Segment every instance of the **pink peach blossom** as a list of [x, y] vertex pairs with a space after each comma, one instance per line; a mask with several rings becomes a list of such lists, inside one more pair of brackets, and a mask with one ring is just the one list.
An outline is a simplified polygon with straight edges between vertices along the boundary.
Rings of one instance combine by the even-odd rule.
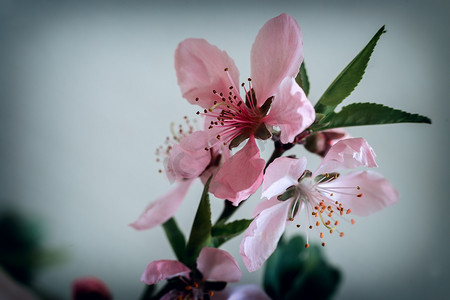
[[162, 298], [165, 299], [175, 299], [179, 296], [190, 296], [194, 299], [203, 299], [204, 295], [209, 293], [207, 281], [234, 282], [238, 282], [242, 275], [237, 262], [228, 252], [216, 248], [204, 247], [201, 251], [196, 262], [196, 269], [200, 272], [194, 272], [182, 263], [174, 260], [164, 260], [154, 261], [149, 264], [141, 277], [141, 281], [149, 285], [154, 284], [162, 280], [179, 277], [184, 286], [183, 290], [172, 290]]
[[[258, 182], [245, 177], [241, 170], [247, 170], [245, 174], [251, 173], [251, 178], [259, 180], [263, 170], [259, 161], [259, 150], [256, 156], [253, 151], [254, 138], [266, 140], [271, 137], [274, 127], [280, 128], [280, 139], [282, 143], [293, 142], [297, 135], [311, 125], [315, 118], [315, 113], [312, 105], [294, 79], [299, 70], [303, 57], [301, 29], [293, 17], [283, 14], [268, 21], [260, 30], [251, 49], [251, 77], [248, 81], [248, 89], [242, 84], [246, 97], [240, 97], [239, 72], [234, 62], [227, 53], [201, 39], [187, 39], [180, 43], [175, 53], [175, 67], [179, 84], [182, 94], [190, 103], [199, 105], [204, 109], [203, 114], [209, 122], [208, 139], [210, 146], [219, 143], [227, 144], [231, 149], [250, 137], [246, 146], [239, 151], [252, 153], [238, 155], [242, 157], [253, 157], [250, 161], [241, 160], [239, 170], [226, 164], [237, 164], [235, 159], [224, 163], [222, 175], [213, 178], [213, 186], [224, 186], [211, 191], [219, 198], [231, 198], [235, 206], [256, 190]], [[240, 188], [232, 187], [225, 191], [231, 181], [240, 181]]]
[[229, 157], [229, 149], [218, 145], [206, 150], [207, 144], [206, 135], [204, 131], [195, 131], [175, 139], [180, 143], [173, 143], [167, 152], [168, 156], [166, 164], [166, 173], [169, 179], [175, 181], [175, 187], [163, 196], [157, 198], [154, 202], [150, 203], [137, 220], [129, 225], [138, 230], [143, 230], [152, 228], [162, 224], [168, 220], [175, 214], [185, 197], [189, 188], [196, 178], [200, 178], [204, 184], [210, 175], [214, 175], [223, 161]]
[[[258, 270], [266, 260], [273, 252], [288, 223], [294, 221], [300, 211], [305, 211], [307, 227], [312, 228], [322, 226], [330, 233], [337, 232], [343, 237], [343, 232], [339, 232], [338, 225], [339, 221], [334, 219], [335, 216], [345, 216], [351, 213], [361, 216], [367, 216], [398, 201], [398, 193], [386, 179], [374, 171], [354, 171], [341, 175], [337, 172], [347, 169], [353, 169], [361, 166], [370, 167], [376, 167], [375, 155], [372, 149], [363, 138], [353, 138], [340, 141], [332, 146], [315, 172], [311, 172], [306, 169], [306, 158], [299, 159], [283, 157], [277, 159], [267, 168], [262, 185], [262, 197], [269, 199], [261, 202], [254, 211], [255, 218], [246, 231], [240, 246], [240, 252], [248, 271]], [[323, 237], [322, 231], [319, 237]]]

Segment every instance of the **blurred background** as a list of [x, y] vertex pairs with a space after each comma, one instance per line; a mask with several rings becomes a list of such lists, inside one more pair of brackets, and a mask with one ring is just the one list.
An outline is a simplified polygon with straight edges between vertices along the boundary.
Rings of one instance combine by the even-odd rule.
[[[348, 130], [353, 137], [365, 136], [377, 154], [378, 170], [394, 184], [400, 195], [399, 203], [367, 218], [357, 218], [357, 225], [345, 229], [346, 238], [328, 238], [325, 252], [331, 263], [341, 269], [344, 277], [335, 299], [442, 299], [449, 280], [449, 186], [447, 182], [449, 138], [448, 96], [449, 72], [449, 5], [448, 1], [281, 1], [274, 3], [270, 1], [223, 1], [217, 4], [210, 1], [127, 1], [0, 1], [0, 159], [0, 209], [15, 208], [43, 228], [42, 246], [64, 252], [65, 259], [41, 271], [35, 279], [35, 286], [61, 299], [70, 298], [70, 285], [73, 279], [86, 275], [101, 277], [109, 286], [116, 299], [137, 299], [144, 286], [138, 279], [151, 260], [175, 258], [161, 228], [138, 232], [129, 226], [150, 202], [170, 189], [170, 183], [158, 170], [163, 166], [156, 162], [155, 150], [170, 133], [170, 122], [181, 123], [184, 115], [195, 118], [196, 108], [181, 97], [173, 65], [174, 50], [179, 42], [188, 37], [201, 37], [223, 49], [235, 60], [244, 81], [250, 74], [249, 57], [251, 46], [260, 27], [269, 19], [285, 12], [295, 17], [302, 28], [305, 60], [311, 85], [310, 100], [315, 103], [328, 86], [382, 25], [386, 25], [387, 33], [381, 37], [361, 83], [344, 104], [355, 102], [375, 102], [430, 117], [434, 124], [405, 124], [352, 128]], [[197, 181], [176, 215], [177, 221], [188, 235], [202, 187]], [[224, 245], [237, 259], [243, 270], [243, 282], [260, 282], [262, 272], [247, 273], [238, 252], [240, 237]], [[256, 194], [235, 217], [248, 217], [259, 200]], [[318, 158], [297, 147], [288, 154], [306, 155], [312, 170], [319, 162]], [[273, 148], [270, 141], [259, 144], [267, 159]], [[222, 206], [221, 201], [212, 199], [213, 216], [217, 218]], [[293, 225], [287, 235], [302, 232]]]

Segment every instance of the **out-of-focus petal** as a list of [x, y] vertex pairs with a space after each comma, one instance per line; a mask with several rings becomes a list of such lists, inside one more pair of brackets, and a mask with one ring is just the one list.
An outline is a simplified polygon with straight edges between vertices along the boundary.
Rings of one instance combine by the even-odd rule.
[[178, 182], [175, 188], [170, 191], [165, 195], [160, 197], [153, 202], [146, 208], [142, 214], [134, 223], [130, 224], [130, 226], [138, 230], [150, 229], [157, 226], [162, 224], [171, 218], [175, 213], [179, 207], [187, 192], [193, 180], [187, 180]]
[[[0, 266], [0, 299], [5, 300], [11, 299], [30, 300], [36, 300], [40, 299], [27, 287], [22, 284], [17, 282]], [[75, 297], [75, 292], [72, 287], [72, 296]]]
[[[325, 184], [320, 184], [320, 188], [347, 187], [354, 187], [354, 190], [344, 190], [347, 194], [334, 193], [332, 199], [341, 202], [345, 209], [351, 209], [351, 213], [360, 216], [367, 216], [397, 202], [398, 200], [398, 193], [397, 191], [388, 180], [378, 173], [373, 171], [364, 171], [352, 172], [342, 175], [337, 179]], [[349, 192], [354, 193], [354, 196], [348, 195]], [[361, 189], [357, 189], [358, 185]]]
[[345, 139], [338, 142], [332, 146], [313, 175], [314, 176], [330, 172], [336, 172], [345, 169], [353, 169], [361, 166], [372, 167], [377, 167], [375, 160], [375, 154], [373, 150], [364, 138], [351, 138], [349, 139]]
[[253, 137], [250, 137], [246, 145], [229, 159], [223, 165], [211, 181], [210, 190], [217, 198], [223, 199], [227, 199], [233, 203], [233, 205], [238, 205], [241, 201], [246, 199], [258, 189], [262, 181], [265, 162], [259, 155], [259, 150]]
[[214, 300], [272, 300], [258, 285], [252, 284], [246, 284], [244, 285], [240, 285], [229, 287], [222, 291], [218, 292], [214, 294]]
[[155, 284], [159, 281], [170, 278], [180, 275], [186, 275], [190, 273], [190, 269], [182, 263], [178, 261], [172, 260], [157, 260], [159, 261], [154, 261], [149, 264], [141, 277], [141, 281], [149, 285]]
[[280, 195], [285, 192], [288, 187], [298, 184], [298, 180], [305, 170], [307, 161], [304, 157], [298, 159], [286, 157], [281, 157], [274, 160], [267, 168], [264, 177], [262, 185], [262, 193], [261, 197], [270, 198], [275, 196]]
[[298, 24], [294, 18], [284, 13], [265, 23], [257, 35], [251, 51], [251, 75], [253, 86], [259, 105], [263, 104], [267, 98], [272, 97], [283, 79], [288, 76], [295, 77], [299, 70], [303, 57], [303, 44], [301, 30]]
[[240, 245], [240, 253], [245, 265], [250, 272], [257, 271], [274, 251], [280, 238], [284, 231], [286, 226], [289, 210], [291, 205], [291, 201], [280, 201], [278, 205], [275, 205], [262, 211], [252, 222], [246, 231], [243, 239]]
[[315, 121], [315, 111], [311, 103], [307, 98], [304, 92], [292, 77], [286, 77], [282, 82], [277, 91], [269, 113], [264, 119], [265, 123], [273, 126], [277, 126], [281, 129], [280, 139], [282, 143], [290, 143], [294, 142], [295, 137], [309, 127]]
[[198, 270], [202, 273], [205, 279], [209, 281], [211, 280], [229, 282], [238, 282], [241, 278], [242, 274], [237, 262], [228, 252], [215, 248], [208, 247], [204, 247], [201, 251], [197, 259], [197, 266]]
[[168, 160], [167, 159], [166, 172], [169, 180], [179, 180], [197, 178], [207, 167], [211, 160], [211, 155], [210, 151], [206, 151], [204, 147], [207, 147], [207, 134], [203, 131], [197, 131], [183, 138], [179, 144], [175, 144], [171, 150]]
[[[208, 109], [213, 106], [214, 100], [218, 100], [217, 95], [212, 94], [214, 89], [219, 93], [228, 94], [229, 88], [232, 84], [229, 79], [227, 73], [223, 70], [227, 68], [230, 75], [235, 84], [239, 86], [239, 72], [235, 65], [234, 61], [230, 58], [226, 52], [221, 50], [215, 46], [210, 44], [205, 39], [195, 39], [191, 38], [183, 41], [179, 44], [175, 52], [175, 68], [178, 81], [183, 97], [187, 99], [192, 104], [196, 104]], [[198, 101], [194, 100], [199, 97]]]

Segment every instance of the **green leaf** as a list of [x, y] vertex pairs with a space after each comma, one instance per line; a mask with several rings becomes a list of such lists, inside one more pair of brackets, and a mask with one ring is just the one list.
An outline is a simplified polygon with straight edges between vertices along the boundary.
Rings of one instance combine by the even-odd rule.
[[382, 26], [365, 47], [346, 67], [331, 84], [319, 100], [315, 106], [316, 112], [328, 114], [330, 112], [347, 97], [348, 97], [358, 84], [362, 78], [373, 51], [379, 38], [385, 31], [385, 26]]
[[192, 269], [195, 267], [195, 262], [200, 252], [203, 247], [208, 246], [211, 240], [211, 214], [209, 196], [208, 192], [209, 186], [211, 180], [211, 176], [205, 184], [199, 205], [195, 216], [190, 235], [189, 240], [186, 247], [185, 258], [185, 264]]
[[403, 123], [407, 122], [412, 123], [427, 123], [431, 124], [431, 120], [427, 117], [417, 114], [413, 114], [379, 104], [373, 103], [354, 103], [347, 106], [343, 107], [341, 111], [337, 113], [331, 113], [327, 118], [327, 122], [320, 130], [353, 126], [368, 125], [384, 124]]
[[266, 264], [265, 272], [263, 282], [265, 290], [272, 299], [288, 300], [301, 299], [329, 299], [336, 290], [340, 280], [340, 272], [334, 267], [327, 262], [319, 246], [313, 245], [306, 249], [305, 246], [305, 240], [299, 236], [295, 236], [289, 242], [280, 241], [276, 250], [268, 260]]
[[306, 71], [305, 62], [303, 61], [300, 68], [299, 73], [298, 73], [296, 78], [295, 79], [296, 81], [303, 90], [304, 91], [306, 96], [308, 96], [310, 88], [310, 85], [307, 73]]
[[212, 235], [212, 238], [210, 246], [214, 247], [218, 247], [227, 241], [236, 236], [240, 234], [245, 230], [246, 230], [252, 221], [251, 219], [241, 219], [225, 224], [220, 224], [213, 226], [211, 231]]
[[179, 228], [174, 218], [171, 218], [162, 225], [166, 235], [176, 256], [179, 261], [183, 261], [183, 256], [185, 251], [186, 243], [185, 238], [183, 234]]

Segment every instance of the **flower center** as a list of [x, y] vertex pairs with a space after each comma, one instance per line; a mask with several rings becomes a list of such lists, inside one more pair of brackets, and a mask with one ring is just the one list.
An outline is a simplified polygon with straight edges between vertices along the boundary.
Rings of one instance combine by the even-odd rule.
[[222, 290], [226, 286], [226, 282], [217, 282], [219, 283], [204, 281], [203, 279], [195, 280], [190, 279], [179, 275], [176, 279], [172, 279], [171, 281], [175, 288], [173, 292], [172, 298], [184, 300], [195, 300], [202, 299], [206, 300], [211, 298], [214, 294], [216, 290]]
[[[229, 73], [228, 68], [224, 68], [230, 83], [228, 91], [219, 91], [213, 90], [212, 92], [216, 98], [212, 107], [203, 111], [202, 115], [206, 116], [210, 122], [209, 129], [218, 128], [218, 133], [216, 136], [217, 141], [222, 141], [224, 145], [229, 145], [230, 149], [237, 146], [243, 141], [251, 136], [264, 140], [270, 138], [271, 134], [264, 123], [263, 119], [269, 111], [273, 98], [267, 99], [263, 105], [258, 108], [256, 97], [251, 83], [251, 79], [248, 77], [248, 89], [243, 82], [241, 85], [245, 92], [245, 102], [240, 96], [239, 91]], [[197, 114], [201, 114], [199, 111]]]
[[[292, 204], [289, 212], [288, 219], [293, 222], [299, 208], [303, 208], [307, 225], [309, 229], [318, 229], [322, 224], [330, 234], [337, 232], [341, 238], [345, 234], [338, 229], [339, 221], [336, 216], [352, 224], [356, 223], [354, 219], [348, 220], [344, 217], [351, 213], [351, 209], [346, 207], [340, 202], [333, 199], [334, 196], [357, 197], [359, 198], [363, 196], [360, 186], [340, 186], [326, 187], [325, 184], [335, 180], [339, 177], [339, 173], [327, 173], [317, 176], [313, 179], [311, 176], [311, 172], [307, 170], [303, 174], [299, 179], [299, 183], [295, 186], [288, 188], [286, 192], [277, 198], [282, 201], [288, 199], [292, 199]], [[307, 242], [304, 247], [309, 248], [309, 238], [307, 229]], [[320, 238], [324, 238], [324, 233], [322, 230], [319, 234]], [[301, 228], [301, 224], [297, 224], [297, 228]], [[324, 241], [321, 246], [325, 246]]]

